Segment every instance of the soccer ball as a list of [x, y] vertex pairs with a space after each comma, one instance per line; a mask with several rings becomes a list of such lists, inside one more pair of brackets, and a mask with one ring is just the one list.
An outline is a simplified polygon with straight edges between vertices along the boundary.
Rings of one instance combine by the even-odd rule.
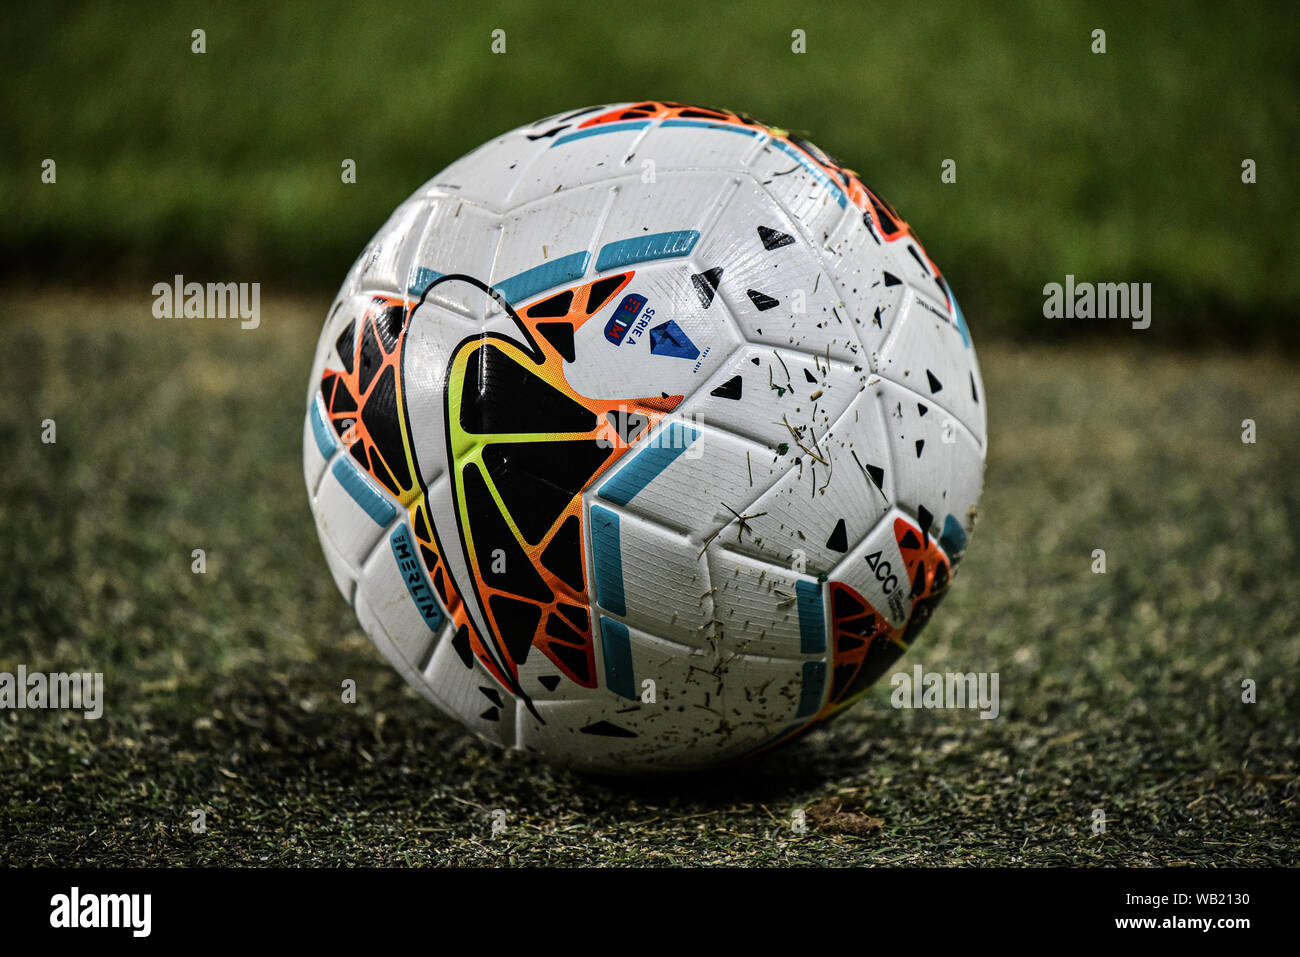
[[311, 373], [304, 430], [304, 473], [322, 548], [338, 587], [385, 658], [426, 698], [484, 738], [587, 770], [645, 772], [703, 767], [771, 747], [838, 713], [857, 698], [909, 647], [948, 588], [974, 523], [987, 441], [982, 386], [966, 323], [956, 300], [912, 231], [857, 175], [807, 141], [735, 113], [663, 101], [579, 109], [505, 134], [449, 166], [398, 208], [354, 264], [326, 320]]

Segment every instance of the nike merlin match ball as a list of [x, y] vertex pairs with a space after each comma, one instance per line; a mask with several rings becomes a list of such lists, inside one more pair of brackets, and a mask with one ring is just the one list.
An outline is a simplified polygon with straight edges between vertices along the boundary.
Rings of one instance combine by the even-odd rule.
[[947, 591], [972, 529], [987, 446], [982, 383], [966, 322], [949, 287], [907, 224], [854, 173], [808, 142], [734, 113], [659, 101], [579, 109], [503, 135], [449, 166], [399, 207], [354, 264], [324, 325], [308, 387], [303, 468], [321, 544], [337, 586], [382, 654], [425, 698], [484, 738], [587, 770], [649, 772], [705, 767], [775, 746], [846, 708], [897, 661]]

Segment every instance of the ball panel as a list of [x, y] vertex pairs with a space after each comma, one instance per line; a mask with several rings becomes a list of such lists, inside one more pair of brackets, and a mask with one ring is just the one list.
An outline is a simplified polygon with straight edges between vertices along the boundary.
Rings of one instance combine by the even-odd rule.
[[356, 579], [355, 571], [341, 555], [331, 540], [321, 533], [321, 526], [318, 518], [317, 525], [318, 537], [332, 578], [339, 592], [346, 601], [351, 604], [355, 593]]
[[743, 508], [746, 514], [755, 516], [747, 521], [749, 535], [735, 534], [735, 549], [775, 563], [797, 563], [813, 575], [825, 574], [877, 523], [889, 506], [887, 479], [891, 472], [884, 426], [878, 407], [867, 392], [852, 392], [853, 402], [835, 418], [829, 427], [803, 429], [789, 440], [801, 443], [787, 459], [796, 462], [771, 489]]
[[978, 382], [978, 371], [972, 350], [964, 345], [960, 332], [945, 309], [924, 293], [909, 287], [905, 294], [891, 335], [881, 352], [877, 367], [879, 374], [927, 398], [927, 402], [937, 405], [968, 428], [982, 448], [985, 440], [985, 421], [982, 397], [982, 383]]
[[[624, 510], [686, 537], [698, 549], [746, 507], [745, 503], [773, 484], [788, 465], [768, 447], [722, 430], [712, 423], [727, 421], [720, 415], [703, 414], [697, 418], [693, 413], [680, 421], [698, 437], [630, 498], [626, 497], [624, 483], [612, 477], [596, 490], [597, 502], [621, 504]], [[705, 392], [713, 381], [729, 382], [724, 369], [700, 390]], [[660, 433], [671, 450], [674, 432], [666, 430]], [[646, 448], [652, 448], [657, 436], [649, 437]]]
[[811, 239], [751, 178], [745, 176], [713, 231], [702, 241], [693, 258], [716, 289], [718, 298], [747, 341], [768, 344], [774, 348], [857, 364], [865, 361], [850, 317], [844, 311], [832, 283], [825, 277], [821, 256], [822, 235]]
[[338, 559], [344, 563], [353, 577], [399, 515], [397, 509], [384, 495], [380, 488], [364, 475], [349, 455], [339, 454], [334, 457], [320, 484], [314, 508], [319, 536], [330, 543]]
[[848, 364], [798, 352], [758, 345], [748, 345], [733, 353], [708, 383], [683, 402], [682, 411], [716, 427], [755, 442], [777, 455], [789, 468], [801, 452], [799, 444], [809, 445], [812, 433], [821, 437], [843, 414], [866, 381], [866, 373]]
[[[500, 217], [472, 200], [458, 196], [436, 196], [427, 201], [430, 210], [422, 232], [411, 235], [412, 253], [402, 287], [407, 298], [417, 303], [434, 281], [444, 275], [462, 274], [484, 279], [490, 272], [499, 241]], [[444, 283], [433, 288], [423, 302], [422, 308], [437, 307], [450, 314], [476, 323], [484, 321], [489, 302], [476, 287], [461, 283]]]
[[[542, 721], [521, 712], [518, 724], [520, 745], [582, 769], [644, 772], [705, 767], [753, 752], [767, 743], [797, 719], [804, 673], [800, 664], [758, 657], [733, 656], [721, 663], [697, 649], [684, 650], [657, 637], [629, 630], [628, 639], [639, 698], [598, 701], [547, 701], [536, 704]], [[647, 679], [654, 682], [654, 703], [640, 701]]]
[[405, 287], [402, 279], [407, 273], [407, 264], [412, 253], [410, 237], [419, 233], [420, 225], [429, 213], [428, 204], [415, 197], [402, 203], [380, 230], [356, 265], [349, 281], [350, 291], [373, 290], [390, 294], [400, 294]]
[[983, 448], [972, 433], [944, 409], [924, 396], [884, 379], [876, 379], [868, 389], [876, 399], [889, 436], [891, 461], [894, 469], [892, 502], [915, 516], [931, 515], [929, 531], [936, 536], [950, 514], [968, 536], [973, 530], [983, 477]]
[[403, 518], [388, 532], [386, 544], [376, 548], [363, 568], [358, 581], [356, 611], [364, 627], [369, 622], [383, 634], [391, 644], [393, 653], [404, 662], [404, 671], [415, 677], [423, 673], [439, 641], [450, 637], [451, 619], [444, 611], [429, 579], [407, 520]]
[[896, 533], [896, 523], [901, 520], [915, 525], [915, 519], [903, 510], [892, 508], [881, 519], [834, 567], [827, 576], [832, 580], [849, 586], [894, 629], [902, 629], [912, 608], [909, 593], [911, 584]]
[[706, 554], [715, 604], [715, 639], [728, 652], [797, 661], [823, 661], [826, 649], [821, 585], [816, 576], [804, 574], [786, 566], [761, 560], [735, 551], [721, 543], [714, 543]]
[[591, 575], [596, 584], [596, 606], [601, 614], [684, 646], [700, 648], [707, 644], [713, 608], [700, 548], [687, 538], [634, 515], [621, 514], [604, 504], [594, 504], [590, 510]]

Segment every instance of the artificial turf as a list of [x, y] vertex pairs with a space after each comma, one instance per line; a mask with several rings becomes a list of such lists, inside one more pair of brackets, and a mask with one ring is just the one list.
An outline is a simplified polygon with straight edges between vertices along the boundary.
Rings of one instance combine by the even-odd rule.
[[[53, 711], [0, 711], [0, 865], [669, 865], [673, 864], [1292, 865], [1300, 842], [1300, 694], [1300, 594], [1294, 581], [1300, 509], [1300, 368], [1287, 356], [1170, 352], [1135, 332], [1110, 344], [1024, 347], [974, 332], [985, 379], [991, 438], [981, 518], [952, 592], [900, 669], [1000, 673], [1001, 714], [892, 709], [886, 681], [833, 726], [724, 772], [631, 782], [579, 776], [479, 742], [407, 690], [361, 632], [325, 569], [301, 484], [300, 447], [306, 378], [326, 300], [264, 299], [260, 328], [240, 331], [237, 320], [155, 320], [145, 286], [93, 295], [13, 288], [1, 296], [0, 435], [9, 457], [0, 475], [0, 670], [103, 671], [106, 703], [100, 721]], [[1242, 680], [1257, 682], [1257, 703], [1242, 703]], [[1242, 443], [1242, 420], [1256, 421], [1257, 442]], [[339, 688], [356, 680], [357, 703], [343, 704]], [[206, 550], [206, 573], [192, 572], [193, 549]], [[41, 442], [43, 420], [55, 420], [56, 442]], [[1106, 574], [1094, 574], [1094, 549], [1106, 550]], [[493, 811], [505, 811], [505, 832], [493, 835]], [[1105, 812], [1105, 833], [1094, 833], [1094, 810]]]

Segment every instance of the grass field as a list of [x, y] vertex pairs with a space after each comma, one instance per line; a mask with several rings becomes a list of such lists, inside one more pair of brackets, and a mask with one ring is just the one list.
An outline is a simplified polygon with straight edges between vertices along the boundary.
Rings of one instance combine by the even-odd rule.
[[[649, 5], [575, 0], [558, 5], [515, 0], [486, 4], [283, 2], [185, 0], [166, 5], [49, 2], [7, 11], [0, 41], [7, 82], [0, 84], [0, 133], [7, 148], [0, 179], [9, 214], [0, 218], [0, 274], [75, 285], [106, 274], [148, 285], [180, 273], [199, 281], [257, 281], [328, 292], [393, 206], [453, 159], [503, 131], [555, 113], [622, 99], [666, 98], [734, 108], [810, 136], [857, 171], [913, 223], [971, 316], [983, 316], [986, 331], [1045, 339], [1107, 325], [1047, 325], [1038, 318], [1043, 286], [1069, 274], [1092, 282], [1151, 282], [1155, 300], [1152, 339], [1300, 344], [1300, 272], [1293, 268], [1297, 180], [1289, 172], [1300, 149], [1296, 30], [1283, 12], [1266, 4], [1075, 2], [877, 4], [735, 0], [705, 5], [679, 0]], [[341, 183], [341, 162], [356, 160], [356, 184]], [[206, 30], [206, 53], [191, 53], [193, 30]], [[492, 30], [505, 30], [506, 53], [492, 54]], [[1255, 184], [1240, 180], [1247, 157], [1258, 164]], [[55, 184], [40, 180], [47, 158], [58, 164]], [[939, 179], [946, 158], [956, 162], [956, 183]], [[1106, 30], [1106, 53], [1091, 52], [1096, 29]], [[794, 30], [804, 30], [807, 53], [792, 53]]]
[[[970, 712], [892, 710], [883, 685], [834, 726], [733, 770], [653, 782], [586, 779], [480, 744], [406, 690], [360, 631], [325, 570], [301, 484], [300, 435], [305, 379], [326, 300], [264, 300], [261, 329], [243, 332], [233, 320], [154, 320], [145, 293], [100, 296], [4, 291], [0, 437], [10, 453], [0, 477], [0, 669], [104, 671], [106, 711], [97, 722], [54, 712], [0, 711], [0, 865], [184, 864], [706, 864], [1295, 865], [1300, 844], [1300, 596], [1294, 584], [1300, 516], [1300, 367], [1277, 356], [1161, 354], [1140, 335], [1107, 347], [1020, 347], [976, 333], [990, 410], [991, 445], [981, 522], [950, 597], [901, 667], [1000, 673], [1002, 716], [983, 722]], [[358, 681], [358, 703], [342, 705], [338, 690], [345, 677]], [[506, 811], [507, 833], [491, 838], [491, 810]], [[1241, 703], [1242, 679], [1257, 681], [1258, 703]], [[791, 813], [806, 808], [808, 833], [791, 833]], [[207, 574], [190, 572], [194, 548], [206, 549]], [[1244, 418], [1257, 421], [1258, 443], [1240, 441]], [[43, 419], [56, 420], [57, 443], [41, 444]], [[1107, 574], [1090, 572], [1095, 548], [1107, 551]], [[207, 833], [191, 832], [192, 810], [206, 810]], [[1091, 833], [1093, 809], [1106, 812], [1106, 833]]]

